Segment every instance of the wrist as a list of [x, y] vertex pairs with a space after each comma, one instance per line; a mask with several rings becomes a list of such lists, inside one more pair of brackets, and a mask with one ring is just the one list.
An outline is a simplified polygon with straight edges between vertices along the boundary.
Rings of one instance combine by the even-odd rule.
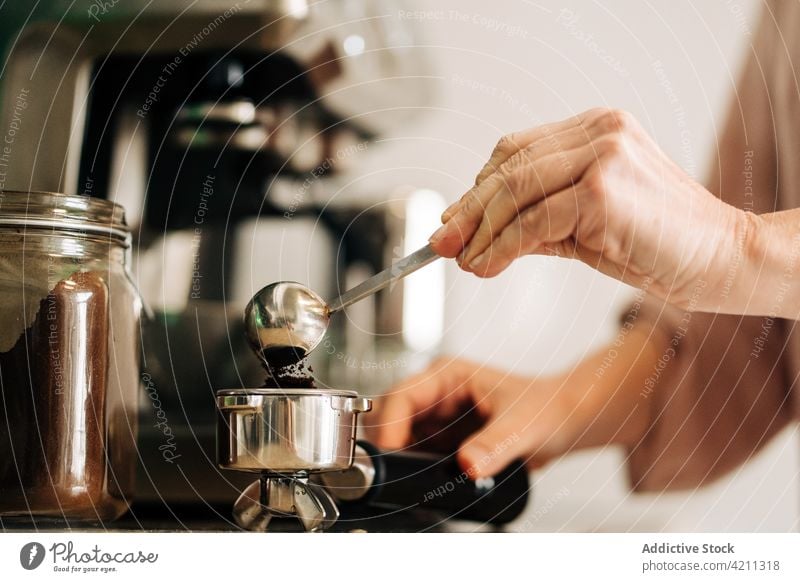
[[797, 228], [800, 210], [757, 215], [750, 212], [742, 212], [745, 232], [741, 266], [734, 283], [737, 292], [731, 294], [732, 301], [730, 307], [723, 310], [740, 314], [795, 319], [800, 318], [800, 233]]
[[747, 300], [748, 293], [746, 281], [750, 280], [752, 267], [755, 263], [755, 256], [759, 251], [755, 238], [759, 229], [759, 216], [728, 204], [720, 202], [722, 211], [718, 220], [717, 236], [711, 238], [710, 255], [704, 258], [706, 271], [698, 277], [703, 283], [701, 292], [695, 291], [691, 299], [679, 305], [681, 309], [721, 313], [743, 313]]

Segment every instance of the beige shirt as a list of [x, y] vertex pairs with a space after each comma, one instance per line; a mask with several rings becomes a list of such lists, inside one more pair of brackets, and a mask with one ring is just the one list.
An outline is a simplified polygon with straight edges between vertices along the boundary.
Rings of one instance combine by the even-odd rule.
[[[652, 414], [651, 427], [643, 441], [630, 452], [629, 469], [632, 486], [639, 491], [695, 487], [720, 476], [743, 463], [784, 426], [800, 415], [800, 399], [795, 392], [800, 371], [800, 334], [796, 329], [796, 322], [770, 318], [687, 313], [648, 299], [638, 317], [637, 324], [652, 325], [670, 341], [677, 339], [675, 351], [666, 350], [640, 397]], [[800, 207], [800, 2], [796, 0], [771, 0], [766, 3], [758, 31], [754, 34], [724, 131], [718, 141], [717, 162], [708, 187], [728, 203], [760, 214]], [[775, 290], [775, 300], [780, 301], [780, 292]]]

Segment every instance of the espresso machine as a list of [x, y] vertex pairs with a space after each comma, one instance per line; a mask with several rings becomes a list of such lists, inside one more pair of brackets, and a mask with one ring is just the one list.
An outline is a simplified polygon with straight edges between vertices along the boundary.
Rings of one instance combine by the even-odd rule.
[[[35, 190], [106, 198], [124, 206], [134, 235], [131, 260], [135, 281], [151, 314], [142, 334], [143, 371], [137, 448], [140, 461], [134, 512], [177, 515], [200, 507], [222, 516], [233, 506], [238, 526], [264, 530], [275, 513], [299, 516], [305, 530], [324, 529], [336, 521], [340, 506], [362, 511], [357, 501], [377, 500], [376, 507], [415, 506], [427, 490], [461, 471], [437, 457], [404, 457], [377, 451], [366, 441], [356, 448], [356, 414], [369, 408], [368, 401], [348, 390], [330, 396], [341, 404], [338, 419], [349, 414], [344, 454], [323, 472], [310, 460], [306, 466], [275, 467], [257, 456], [232, 454], [246, 440], [226, 440], [218, 419], [236, 409], [243, 423], [254, 422], [253, 395], [235, 391], [263, 384], [264, 370], [245, 343], [241, 314], [246, 301], [262, 286], [274, 280], [297, 280], [328, 296], [386, 267], [402, 254], [417, 216], [408, 207], [415, 200], [435, 209], [442, 199], [426, 189], [387, 184], [385, 192], [359, 192], [350, 178], [364, 156], [374, 154], [376, 139], [409, 121], [434, 98], [429, 69], [408, 22], [395, 16], [403, 4], [394, 1], [218, 0], [47, 1], [29, 7], [17, 2], [5, 7], [0, 29], [6, 63], [0, 81], [0, 128], [15, 128], [8, 162], [0, 176], [0, 190]], [[408, 287], [401, 283], [339, 320], [310, 360], [317, 379], [327, 386], [355, 388], [358, 394], [376, 394], [392, 382], [407, 358]], [[527, 497], [527, 475], [519, 465], [500, 481], [475, 488], [459, 503], [473, 506], [475, 497], [509, 499], [505, 522], [520, 512]], [[425, 288], [426, 303], [444, 304], [443, 271], [436, 283]], [[24, 93], [26, 108], [20, 119], [11, 105]], [[305, 395], [287, 395], [295, 414]], [[354, 360], [374, 365], [352, 366]]]

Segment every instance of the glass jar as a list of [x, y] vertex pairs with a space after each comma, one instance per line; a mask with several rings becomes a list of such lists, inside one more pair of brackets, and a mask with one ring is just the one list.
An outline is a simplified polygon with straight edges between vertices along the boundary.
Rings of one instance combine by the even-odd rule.
[[139, 344], [141, 301], [125, 266], [130, 237], [121, 206], [99, 199], [50, 193], [0, 191], [0, 520], [15, 516], [96, 521], [116, 518], [126, 511], [133, 490], [136, 464], [137, 400], [139, 381]]

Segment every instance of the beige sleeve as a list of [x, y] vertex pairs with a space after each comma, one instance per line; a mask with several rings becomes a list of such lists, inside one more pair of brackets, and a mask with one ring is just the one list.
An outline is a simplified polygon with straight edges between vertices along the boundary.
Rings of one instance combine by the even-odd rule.
[[[792, 419], [792, 408], [787, 353], [788, 322], [776, 319], [683, 312], [648, 298], [638, 315], [636, 324], [660, 336], [663, 352], [641, 392], [651, 414], [649, 429], [641, 442], [629, 451], [629, 474], [632, 487], [638, 491], [689, 488], [699, 486], [734, 469], [750, 457]], [[777, 37], [774, 20], [766, 12], [749, 52], [723, 133], [718, 140], [717, 162], [709, 181], [710, 189], [730, 204], [759, 213], [776, 210], [777, 203], [775, 125], [780, 116], [772, 90], [771, 77], [782, 72], [773, 56], [773, 39]]]
[[[734, 469], [757, 451], [792, 418], [790, 383], [784, 364], [785, 321], [725, 315], [679, 313], [670, 308], [659, 318], [654, 333], [665, 334], [661, 356], [639, 394], [646, 401], [651, 417], [648, 430], [642, 440], [629, 451], [628, 466], [631, 486], [639, 491], [691, 488], [704, 484]], [[643, 308], [641, 317], [650, 318]], [[651, 304], [649, 311], [660, 311]], [[640, 318], [639, 324], [651, 324]]]

